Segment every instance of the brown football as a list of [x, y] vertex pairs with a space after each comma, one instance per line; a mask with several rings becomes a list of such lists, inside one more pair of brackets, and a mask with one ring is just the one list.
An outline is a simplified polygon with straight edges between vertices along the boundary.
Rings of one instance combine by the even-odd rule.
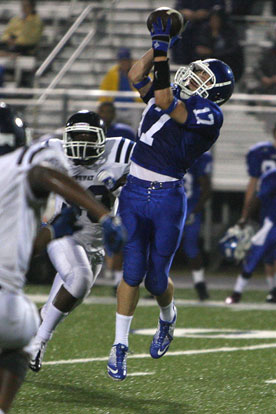
[[182, 32], [184, 28], [184, 19], [182, 14], [178, 11], [174, 9], [166, 7], [161, 7], [156, 9], [150, 13], [147, 19], [147, 26], [149, 31], [151, 31], [153, 23], [154, 23], [160, 16], [162, 21], [164, 28], [166, 24], [169, 17], [171, 17], [172, 21], [172, 23], [170, 33], [170, 37], [176, 36]]

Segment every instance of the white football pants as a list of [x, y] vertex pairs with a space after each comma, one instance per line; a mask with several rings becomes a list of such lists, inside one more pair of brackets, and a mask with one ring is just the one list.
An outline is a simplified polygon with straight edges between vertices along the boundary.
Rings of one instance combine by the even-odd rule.
[[[57, 283], [55, 287], [55, 294], [63, 283], [65, 289], [74, 297], [78, 299], [82, 299], [88, 295], [97, 277], [101, 270], [103, 262], [103, 253], [96, 252], [95, 254], [88, 254], [83, 247], [70, 237], [65, 237], [52, 241], [48, 246], [48, 255], [61, 280], [59, 284]], [[51, 296], [53, 300], [53, 295], [51, 291]]]
[[32, 338], [35, 336], [39, 326], [39, 315], [36, 306], [24, 295], [22, 291], [14, 292], [9, 291], [2, 288], [0, 291], [0, 352], [3, 350], [22, 349], [26, 352], [30, 352], [28, 346]]

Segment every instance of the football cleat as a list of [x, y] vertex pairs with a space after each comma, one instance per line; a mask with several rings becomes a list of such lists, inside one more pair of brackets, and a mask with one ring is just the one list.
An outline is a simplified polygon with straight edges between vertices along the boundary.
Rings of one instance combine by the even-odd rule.
[[151, 357], [156, 359], [161, 357], [166, 353], [169, 348], [170, 344], [173, 339], [173, 335], [177, 317], [177, 310], [175, 306], [174, 307], [175, 315], [172, 321], [173, 322], [168, 322], [164, 321], [159, 318], [159, 320], [157, 330], [153, 338], [150, 348], [150, 353]]
[[230, 305], [235, 304], [240, 302], [242, 295], [241, 293], [237, 292], [234, 291], [233, 294], [225, 299], [225, 304]]
[[125, 379], [127, 375], [127, 367], [126, 363], [128, 348], [126, 345], [119, 343], [112, 346], [108, 361], [107, 368], [108, 374], [112, 379], [121, 381]]
[[29, 368], [35, 372], [39, 372], [42, 366], [42, 361], [46, 350], [47, 344], [48, 343], [37, 339], [34, 343], [33, 346], [33, 350], [31, 358], [29, 364]]
[[266, 302], [269, 303], [276, 303], [276, 288], [273, 288], [269, 293], [266, 298]]
[[209, 298], [209, 295], [207, 290], [206, 283], [204, 282], [198, 282], [200, 283], [196, 283], [194, 287], [195, 287], [196, 290], [200, 301], [203, 301]]

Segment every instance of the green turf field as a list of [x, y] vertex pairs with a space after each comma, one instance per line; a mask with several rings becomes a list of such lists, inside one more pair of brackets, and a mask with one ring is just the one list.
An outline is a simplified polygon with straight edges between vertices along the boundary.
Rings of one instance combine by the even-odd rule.
[[[222, 291], [211, 292], [210, 305], [199, 306], [197, 302], [186, 302], [185, 299], [195, 298], [194, 291], [177, 289], [175, 297], [178, 304], [178, 316], [176, 336], [167, 355], [158, 360], [150, 359], [148, 351], [152, 335], [156, 327], [159, 312], [157, 306], [150, 306], [152, 301], [148, 300], [144, 306], [138, 306], [132, 325], [134, 332], [130, 336], [130, 353], [128, 359], [128, 378], [123, 382], [115, 382], [106, 375], [106, 362], [114, 336], [115, 304], [106, 304], [106, 300], [110, 299], [111, 287], [94, 286], [93, 293], [102, 304], [83, 304], [72, 313], [58, 328], [47, 350], [43, 367], [39, 373], [28, 372], [27, 378], [16, 399], [11, 414], [81, 414], [89, 413], [116, 414], [234, 414], [275, 414], [276, 384], [276, 305], [266, 305], [264, 302], [265, 292], [247, 291], [241, 306], [225, 307], [222, 302], [228, 292]], [[47, 293], [48, 287], [42, 288], [27, 286], [27, 293]]]

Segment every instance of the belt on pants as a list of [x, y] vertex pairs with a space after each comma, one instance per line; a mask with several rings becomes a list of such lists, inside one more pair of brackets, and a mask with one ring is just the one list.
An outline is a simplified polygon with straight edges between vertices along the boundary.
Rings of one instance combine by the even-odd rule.
[[129, 175], [127, 179], [127, 182], [131, 184], [136, 184], [139, 186], [146, 188], [153, 189], [151, 190], [157, 189], [161, 189], [174, 188], [178, 187], [183, 186], [183, 179], [175, 181], [165, 181], [167, 182], [151, 181], [143, 180], [131, 175]]

